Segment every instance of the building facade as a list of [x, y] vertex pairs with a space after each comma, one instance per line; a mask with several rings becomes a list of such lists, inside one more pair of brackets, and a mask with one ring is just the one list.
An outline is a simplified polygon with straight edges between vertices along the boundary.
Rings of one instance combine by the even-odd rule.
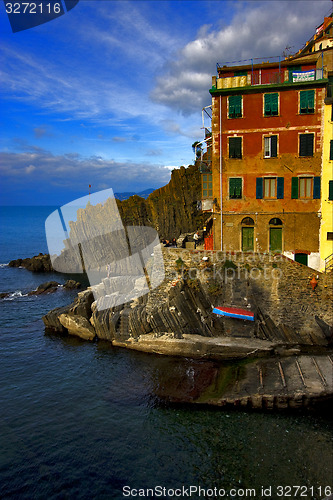
[[325, 99], [323, 119], [324, 124], [323, 145], [322, 168], [321, 212], [320, 241], [320, 271], [327, 271], [333, 269], [333, 92], [332, 85], [330, 89], [329, 96]]
[[333, 63], [333, 49], [329, 46], [319, 52], [300, 53], [286, 59], [257, 63], [253, 61], [240, 66], [218, 66], [218, 75], [212, 79], [212, 108], [211, 135], [206, 133], [207, 150], [211, 159], [203, 175], [202, 207], [212, 212], [212, 227], [210, 237], [214, 249], [227, 251], [282, 252], [287, 256], [316, 269], [321, 267], [320, 242], [324, 121], [323, 110]]

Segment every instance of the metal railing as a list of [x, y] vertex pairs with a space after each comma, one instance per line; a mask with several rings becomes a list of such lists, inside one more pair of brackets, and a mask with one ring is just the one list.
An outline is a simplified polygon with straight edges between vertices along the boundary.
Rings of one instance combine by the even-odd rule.
[[325, 271], [326, 273], [332, 271], [333, 269], [333, 254], [332, 254], [326, 258], [325, 259]]

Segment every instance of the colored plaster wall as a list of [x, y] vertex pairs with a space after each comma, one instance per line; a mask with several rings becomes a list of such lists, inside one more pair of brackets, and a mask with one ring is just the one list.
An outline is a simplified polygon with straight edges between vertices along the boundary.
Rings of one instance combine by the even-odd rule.
[[325, 258], [329, 257], [333, 252], [333, 241], [327, 240], [327, 232], [333, 232], [333, 201], [329, 199], [329, 180], [333, 181], [333, 161], [329, 159], [330, 157], [330, 142], [333, 138], [333, 122], [331, 121], [332, 115], [332, 104], [324, 106], [324, 131], [323, 150], [322, 173], [321, 209], [320, 245], [320, 269], [325, 270]]
[[[316, 83], [317, 87], [309, 86], [298, 86], [279, 91], [279, 116], [264, 117], [264, 93], [277, 92], [272, 85], [254, 93], [245, 93], [240, 89], [242, 96], [242, 118], [228, 119], [228, 94], [224, 90], [220, 96], [213, 96], [212, 107], [213, 159], [212, 163], [213, 183], [213, 197], [217, 199], [214, 217], [214, 249], [221, 249], [221, 231], [220, 210], [221, 206], [220, 185], [221, 181], [220, 170], [220, 146], [222, 142], [223, 159], [222, 168], [223, 248], [227, 250], [241, 250], [241, 220], [252, 213], [256, 216], [255, 235], [255, 251], [269, 251], [269, 220], [274, 217], [279, 217], [283, 222], [283, 252], [319, 252], [319, 220], [320, 199], [291, 199], [291, 189], [292, 177], [307, 176], [319, 177], [321, 173], [322, 149], [322, 108], [324, 104], [325, 88]], [[284, 199], [256, 199], [256, 177], [284, 177]], [[315, 112], [311, 114], [299, 114], [299, 91], [315, 88]], [[299, 133], [314, 133], [314, 157], [299, 157]], [[264, 137], [268, 135], [278, 135], [277, 158], [264, 158]], [[242, 136], [242, 159], [229, 159], [228, 137]], [[242, 199], [229, 199], [229, 181], [230, 177], [242, 177]], [[220, 134], [220, 105], [222, 110], [222, 140]]]

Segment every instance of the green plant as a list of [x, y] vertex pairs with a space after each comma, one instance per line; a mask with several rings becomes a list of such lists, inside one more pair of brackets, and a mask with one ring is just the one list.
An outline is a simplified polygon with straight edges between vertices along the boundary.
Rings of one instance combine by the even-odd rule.
[[232, 261], [228, 260], [226, 260], [223, 265], [223, 269], [237, 269], [237, 265]]

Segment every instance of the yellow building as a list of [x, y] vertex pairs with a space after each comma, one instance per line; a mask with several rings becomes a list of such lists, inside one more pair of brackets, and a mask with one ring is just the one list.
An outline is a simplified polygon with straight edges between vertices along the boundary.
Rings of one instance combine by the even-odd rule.
[[329, 271], [333, 269], [333, 83], [329, 90], [330, 96], [326, 97], [324, 106], [323, 127], [324, 131], [323, 136], [322, 177], [321, 206], [320, 246], [320, 255], [321, 271]]

